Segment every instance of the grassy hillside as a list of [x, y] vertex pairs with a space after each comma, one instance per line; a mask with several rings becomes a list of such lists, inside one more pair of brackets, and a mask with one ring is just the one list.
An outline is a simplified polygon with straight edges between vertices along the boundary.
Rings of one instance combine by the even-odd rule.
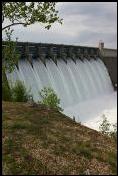
[[85, 175], [85, 173], [88, 169], [91, 175], [116, 174], [116, 146], [115, 142], [106, 136], [104, 136], [96, 131], [88, 128], [80, 124], [76, 123], [69, 118], [59, 112], [52, 110], [47, 109], [41, 106], [37, 107], [31, 107], [30, 105], [23, 103], [15, 103], [3, 102], [3, 108], [2, 106], [3, 114], [3, 121], [2, 128], [3, 126], [2, 137], [3, 135], [2, 143], [3, 147], [2, 148], [3, 154], [2, 158], [3, 162], [3, 175], [42, 175], [40, 174], [49, 175], [60, 174], [64, 175], [73, 174], [77, 175], [81, 174]]

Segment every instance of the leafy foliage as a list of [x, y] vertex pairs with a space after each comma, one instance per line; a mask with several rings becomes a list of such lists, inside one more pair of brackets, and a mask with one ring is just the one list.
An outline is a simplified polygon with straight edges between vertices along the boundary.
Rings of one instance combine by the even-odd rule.
[[42, 102], [41, 103], [46, 105], [52, 108], [58, 109], [58, 110], [62, 111], [62, 108], [58, 105], [60, 105], [60, 100], [57, 96], [53, 89], [52, 88], [48, 88], [44, 87], [39, 93], [42, 99]]
[[113, 126], [113, 130], [110, 134], [110, 136], [116, 140], [117, 142], [117, 124], [116, 122]]
[[2, 82], [2, 100], [7, 101], [11, 101], [11, 91], [9, 87], [5, 81], [3, 84]]
[[17, 41], [15, 42], [11, 40], [11, 37], [13, 30], [8, 29], [4, 31], [6, 32], [6, 34], [7, 38], [6, 36], [7, 45], [5, 46], [3, 46], [2, 51], [2, 70], [5, 71], [9, 72], [11, 73], [14, 69], [16, 64], [18, 63], [19, 55], [17, 52], [16, 47]]
[[11, 94], [10, 90], [6, 84], [2, 84], [2, 100], [6, 101], [10, 101], [11, 99]]
[[[11, 41], [11, 37], [13, 30], [10, 30], [11, 26], [17, 25], [21, 25], [20, 24], [26, 27], [26, 26], [36, 23], [34, 22], [38, 22], [44, 24], [45, 24], [45, 28], [49, 29], [53, 23], [57, 21], [57, 22], [62, 23], [62, 19], [59, 19], [58, 15], [58, 11], [55, 8], [56, 3], [54, 2], [2, 2], [2, 23], [3, 25], [2, 30], [5, 30], [5, 35], [6, 33], [7, 37], [6, 41], [8, 41], [7, 46], [2, 49], [2, 55], [3, 65], [2, 69], [12, 72], [14, 70], [16, 63], [17, 65], [18, 57], [19, 57], [17, 52], [16, 51], [16, 42]], [[5, 25], [7, 26], [4, 25], [6, 21], [5, 20], [11, 24]]]
[[7, 101], [11, 101], [11, 92], [7, 79], [6, 75], [4, 70], [2, 68], [2, 100]]
[[17, 102], [26, 102], [33, 96], [30, 95], [30, 91], [27, 91], [25, 86], [24, 86], [23, 82], [22, 82], [18, 80], [17, 80], [15, 84], [11, 89], [12, 95], [12, 101]]
[[103, 113], [102, 119], [103, 117], [103, 120], [99, 127], [99, 128], [101, 132], [101, 133], [105, 134], [109, 134], [110, 129], [110, 125], [111, 125], [104, 114]]
[[57, 22], [62, 23], [62, 19], [59, 19], [58, 15], [58, 11], [55, 8], [56, 3], [54, 2], [2, 2], [2, 23], [6, 20], [4, 19], [8, 19], [11, 23], [10, 25], [3, 27], [3, 30], [7, 28], [9, 26], [18, 25], [16, 24], [21, 24], [25, 26], [26, 26], [36, 23], [34, 22], [39, 22], [45, 24], [45, 28], [49, 29], [53, 23], [57, 21]]
[[13, 30], [9, 30], [11, 29], [9, 28], [5, 30], [6, 34], [6, 36], [7, 46], [2, 46], [2, 100], [7, 101], [12, 101], [12, 97], [11, 90], [8, 83], [6, 76], [6, 72], [12, 73], [11, 72], [16, 68], [14, 67], [18, 64], [19, 54], [17, 53], [16, 46], [17, 42], [12, 41], [11, 38], [11, 37]]
[[103, 120], [100, 125], [99, 128], [101, 132], [102, 133], [107, 135], [111, 137], [116, 140], [117, 140], [117, 123], [113, 124], [112, 128], [113, 126], [113, 130], [110, 130], [111, 123], [110, 125], [110, 123], [105, 116], [104, 114], [103, 116]]

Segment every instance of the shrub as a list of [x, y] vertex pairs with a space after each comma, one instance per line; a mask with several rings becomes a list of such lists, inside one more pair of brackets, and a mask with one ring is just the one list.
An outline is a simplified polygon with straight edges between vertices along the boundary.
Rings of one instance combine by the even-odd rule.
[[110, 136], [116, 141], [117, 141], [117, 123], [113, 124], [113, 131], [110, 132]]
[[112, 128], [113, 126], [113, 130], [110, 130], [110, 127], [111, 125], [105, 116], [104, 114], [103, 116], [103, 120], [99, 127], [101, 133], [105, 134], [112, 138], [116, 141], [117, 141], [117, 123], [113, 124]]
[[111, 125], [104, 114], [103, 113], [102, 119], [103, 117], [103, 120], [99, 127], [100, 131], [102, 134], [106, 134], [109, 135], [110, 127]]
[[18, 80], [14, 83], [16, 84], [11, 88], [12, 96], [12, 101], [17, 102], [26, 102], [33, 96], [30, 95], [30, 91], [27, 91], [25, 85], [23, 84], [24, 83]]
[[2, 70], [2, 100], [7, 101], [11, 101], [11, 92], [8, 82], [5, 72]]
[[12, 97], [11, 99], [11, 91], [7, 84], [6, 83], [2, 83], [2, 100], [7, 101], [11, 101]]
[[60, 106], [60, 100], [57, 96], [55, 92], [52, 88], [48, 88], [44, 87], [39, 93], [42, 99], [41, 103], [48, 106], [48, 107], [58, 109], [56, 110], [62, 111], [62, 108]]

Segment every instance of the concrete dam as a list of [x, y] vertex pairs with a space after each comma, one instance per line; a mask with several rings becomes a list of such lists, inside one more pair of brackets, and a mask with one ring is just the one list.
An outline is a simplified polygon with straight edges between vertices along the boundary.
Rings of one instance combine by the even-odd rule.
[[15, 83], [16, 80], [20, 80], [23, 81], [27, 89], [31, 89], [31, 92], [35, 102], [39, 101], [41, 98], [39, 95], [39, 91], [45, 87], [50, 87], [54, 89], [61, 101], [61, 106], [64, 110], [64, 114], [70, 115], [71, 119], [74, 115], [76, 120], [77, 121], [82, 120], [83, 122], [86, 121], [86, 116], [84, 113], [87, 105], [81, 105], [85, 103], [83, 102], [88, 102], [94, 100], [98, 97], [106, 96], [113, 93], [117, 88], [117, 51], [112, 49], [107, 49], [103, 47], [103, 43], [101, 43], [100, 47], [85, 47], [81, 46], [61, 45], [51, 44], [33, 43], [29, 43], [17, 42], [17, 49], [20, 55], [19, 61], [17, 66], [16, 64], [15, 70], [11, 73], [7, 73], [7, 78], [9, 82]]

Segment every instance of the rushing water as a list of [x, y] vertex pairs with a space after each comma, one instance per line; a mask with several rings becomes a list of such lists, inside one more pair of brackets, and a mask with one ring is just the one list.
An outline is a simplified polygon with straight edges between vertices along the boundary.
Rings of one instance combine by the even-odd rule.
[[[98, 57], [95, 61], [95, 59], [92, 59], [89, 61], [85, 58], [83, 62], [82, 61], [78, 59], [75, 64], [70, 58], [67, 62], [67, 64], [61, 59], [57, 61], [57, 65], [51, 60], [47, 60], [46, 63], [46, 68], [45, 65], [39, 60], [33, 60], [33, 68], [31, 65], [25, 58], [23, 61], [23, 59], [19, 61], [19, 71], [16, 67], [13, 73], [7, 75], [8, 80], [13, 82], [13, 83], [18, 79], [19, 81], [19, 79], [23, 81], [27, 89], [31, 88], [31, 93], [32, 93], [35, 101], [39, 101], [40, 97], [38, 92], [44, 87], [52, 87], [55, 91], [61, 100], [61, 105], [64, 110], [64, 114], [65, 113], [69, 115], [69, 111], [70, 112], [70, 116], [74, 115], [76, 116], [76, 120], [78, 121], [78, 117], [73, 113], [72, 112], [72, 108], [75, 112], [74, 107], [77, 107], [78, 103], [79, 105], [86, 102], [89, 102], [89, 100], [93, 100], [97, 98], [97, 97], [101, 97], [110, 94], [114, 92], [112, 84], [107, 70], [104, 64]], [[80, 108], [79, 107], [75, 110], [78, 112], [79, 116], [83, 115]], [[71, 109], [71, 113], [69, 110]]]

